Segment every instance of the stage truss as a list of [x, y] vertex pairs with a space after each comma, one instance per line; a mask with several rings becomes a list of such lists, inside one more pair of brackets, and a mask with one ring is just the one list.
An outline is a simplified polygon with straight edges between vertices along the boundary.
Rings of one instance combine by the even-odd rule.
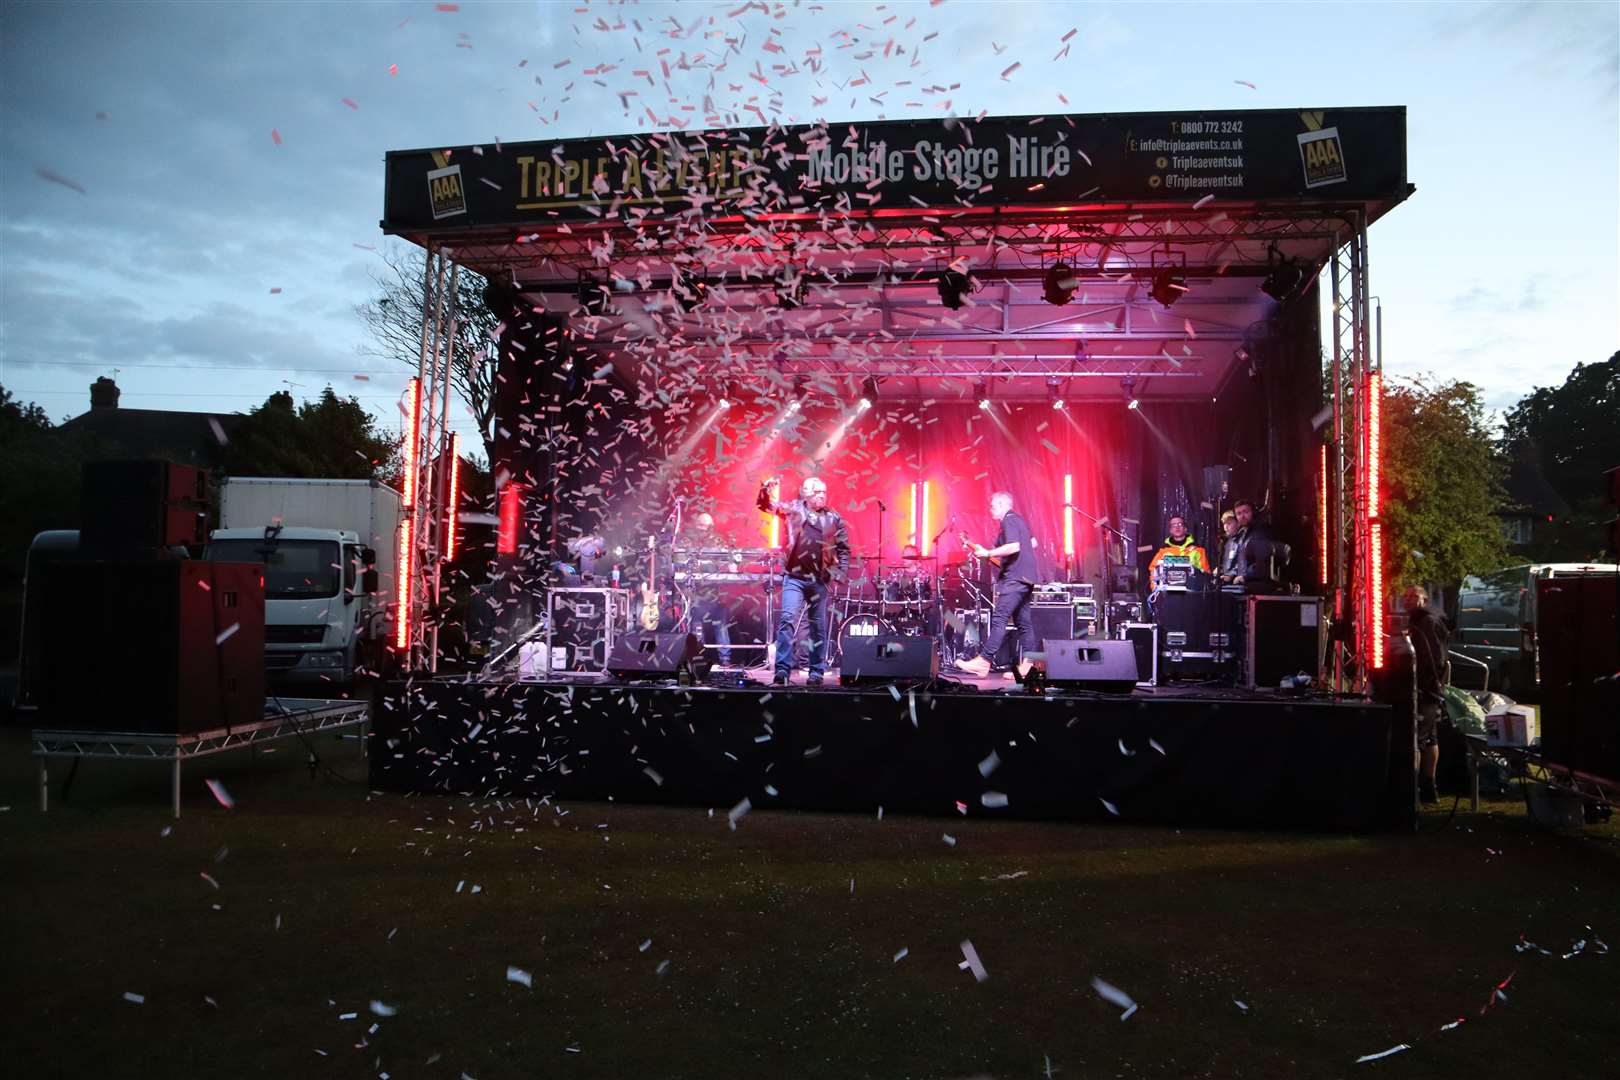
[[[1382, 666], [1381, 531], [1377, 507], [1378, 411], [1381, 377], [1370, 339], [1365, 205], [1231, 205], [1209, 215], [1181, 207], [1075, 208], [1035, 213], [945, 210], [927, 214], [806, 215], [797, 219], [703, 218], [693, 215], [454, 235], [454, 248], [430, 234], [408, 236], [428, 251], [419, 371], [420, 409], [408, 426], [405, 459], [420, 494], [402, 524], [399, 647], [409, 667], [437, 668], [437, 628], [419, 617], [441, 592], [448, 392], [462, 267], [510, 288], [535, 308], [574, 315], [570, 325], [587, 352], [595, 345], [623, 365], [627, 344], [672, 336], [690, 344], [682, 359], [715, 385], [755, 378], [783, 392], [797, 379], [847, 382], [870, 376], [887, 382], [883, 396], [937, 401], [968, 400], [981, 387], [998, 399], [1037, 400], [1055, 386], [1079, 401], [1150, 395], [1153, 400], [1209, 400], [1248, 356], [1274, 308], [1258, 297], [1260, 280], [1282, 262], [1294, 261], [1331, 282], [1332, 356], [1327, 386], [1332, 426], [1324, 428], [1326, 567], [1336, 625], [1331, 668], [1338, 690], [1364, 696], [1372, 669]], [[702, 243], [702, 275], [715, 283], [712, 310], [683, 311], [671, 286]], [[969, 267], [982, 288], [962, 310], [945, 310], [936, 294], [936, 274], [949, 265]], [[1077, 283], [1072, 303], [1058, 307], [1042, 300], [1043, 278], [1058, 260], [1072, 268]], [[1185, 297], [1169, 309], [1150, 298], [1151, 277], [1168, 266], [1189, 286]], [[784, 274], [806, 281], [803, 303], [784, 309], [777, 294]], [[580, 313], [581, 286], [611, 298], [600, 315]], [[617, 375], [634, 385], [644, 373], [629, 369]]]

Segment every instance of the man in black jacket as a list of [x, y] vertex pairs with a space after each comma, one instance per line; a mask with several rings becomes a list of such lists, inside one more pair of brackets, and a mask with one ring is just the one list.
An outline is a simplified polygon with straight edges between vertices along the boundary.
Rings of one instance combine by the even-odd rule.
[[799, 499], [784, 503], [779, 500], [780, 481], [776, 477], [764, 482], [756, 502], [761, 510], [778, 515], [786, 524], [781, 604], [777, 630], [774, 684], [786, 685], [792, 670], [795, 632], [802, 613], [808, 613], [810, 648], [807, 685], [821, 686], [826, 666], [829, 584], [835, 574], [841, 579], [847, 577], [850, 557], [847, 528], [839, 513], [827, 508], [827, 487], [821, 479], [812, 476], [802, 482]]
[[[979, 658], [959, 662], [957, 666], [981, 679], [990, 675], [1010, 623], [1017, 627], [1022, 650], [1027, 654], [1038, 649], [1030, 603], [1034, 585], [1040, 578], [1036, 565], [1035, 541], [1027, 522], [1013, 510], [1013, 497], [1005, 491], [993, 494], [991, 500], [992, 515], [1000, 527], [995, 545], [989, 548], [975, 544], [972, 550], [976, 557], [993, 559], [996, 566], [995, 602], [988, 634]], [[1023, 660], [1017, 664], [1018, 675], [1027, 674], [1031, 661]]]
[[1420, 797], [1424, 803], [1437, 803], [1436, 775], [1439, 755], [1438, 724], [1443, 711], [1448, 668], [1446, 631], [1442, 623], [1427, 607], [1428, 595], [1422, 587], [1414, 585], [1407, 588], [1403, 596], [1403, 606], [1408, 615], [1408, 635], [1414, 652], [1414, 669], [1417, 692], [1417, 732]]

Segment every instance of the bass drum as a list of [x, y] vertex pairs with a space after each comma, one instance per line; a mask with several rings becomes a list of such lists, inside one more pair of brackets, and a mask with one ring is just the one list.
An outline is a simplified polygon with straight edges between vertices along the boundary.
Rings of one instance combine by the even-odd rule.
[[894, 632], [893, 626], [886, 620], [875, 615], [862, 613], [851, 615], [840, 625], [836, 638], [839, 658], [843, 655], [845, 641], [850, 638], [869, 638], [884, 634], [890, 634]]

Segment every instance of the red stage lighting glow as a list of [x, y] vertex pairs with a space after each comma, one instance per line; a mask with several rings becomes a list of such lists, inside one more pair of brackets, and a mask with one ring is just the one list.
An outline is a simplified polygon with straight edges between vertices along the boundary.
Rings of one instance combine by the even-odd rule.
[[447, 471], [447, 490], [445, 514], [445, 533], [443, 557], [446, 562], [453, 561], [456, 553], [457, 531], [458, 526], [457, 513], [459, 502], [459, 473], [460, 469], [459, 448], [459, 434], [451, 433]]
[[1367, 388], [1367, 500], [1369, 518], [1376, 519], [1380, 511], [1381, 453], [1381, 406], [1382, 384], [1381, 372], [1373, 372], [1368, 375]]
[[510, 481], [503, 489], [500, 496], [497, 532], [497, 554], [507, 555], [516, 554], [523, 491], [523, 485]]
[[394, 646], [397, 650], [404, 650], [409, 647], [411, 631], [411, 600], [414, 566], [414, 519], [407, 514], [400, 522], [396, 566], [396, 604]]
[[421, 412], [420, 380], [414, 377], [408, 381], [405, 403], [406, 422], [402, 446], [403, 451], [402, 506], [408, 509], [416, 505], [418, 479], [418, 460], [420, 440]]
[[1319, 521], [1319, 547], [1322, 578], [1323, 582], [1332, 581], [1328, 540], [1327, 496], [1328, 489], [1327, 454], [1327, 446], [1324, 442], [1319, 449], [1319, 484], [1317, 505]]
[[1385, 665], [1385, 651], [1384, 632], [1385, 612], [1382, 523], [1373, 521], [1370, 530], [1370, 579], [1372, 598], [1370, 655], [1372, 669], [1381, 671]]
[[1072, 559], [1075, 553], [1073, 521], [1073, 479], [1072, 474], [1065, 474], [1063, 482], [1063, 535], [1064, 553], [1066, 557]]
[[927, 555], [932, 532], [931, 501], [931, 481], [916, 481], [911, 487], [913, 531], [912, 542], [917, 547], [919, 555]]

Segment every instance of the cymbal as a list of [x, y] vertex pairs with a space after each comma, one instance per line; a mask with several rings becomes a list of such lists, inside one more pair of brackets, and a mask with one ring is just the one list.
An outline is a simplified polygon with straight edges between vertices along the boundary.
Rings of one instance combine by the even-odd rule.
[[905, 561], [927, 561], [932, 560], [936, 561], [940, 557], [937, 554], [933, 555], [903, 555], [899, 557]]

